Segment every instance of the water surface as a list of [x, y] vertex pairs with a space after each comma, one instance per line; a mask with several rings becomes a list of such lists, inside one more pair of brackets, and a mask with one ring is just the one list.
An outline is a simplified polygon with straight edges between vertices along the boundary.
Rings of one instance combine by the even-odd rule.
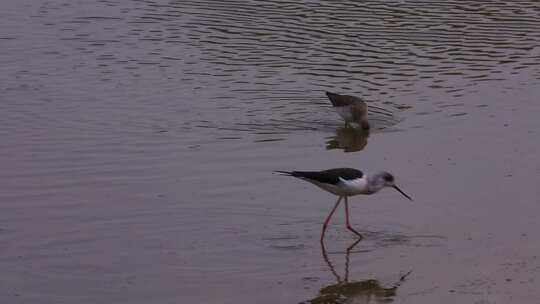
[[[540, 221], [538, 199], [540, 106], [536, 100], [540, 90], [540, 8], [535, 1], [361, 1], [114, 1], [4, 1], [0, 5], [0, 199], [3, 208], [0, 214], [0, 301], [8, 303], [284, 303], [315, 302], [330, 291], [363, 303], [395, 302], [404, 303], [508, 302], [535, 303], [540, 294], [535, 282], [540, 279], [540, 249], [533, 237]], [[328, 230], [325, 259], [318, 241], [321, 225], [335, 198], [306, 183], [272, 174], [272, 170], [333, 168], [342, 166], [356, 167], [369, 172], [389, 169], [415, 201], [411, 204], [394, 191], [351, 199], [352, 220], [366, 238], [346, 254], [354, 238], [345, 228], [341, 209]], [[342, 129], [343, 123], [325, 98], [325, 90], [365, 97], [374, 127], [368, 135]]]

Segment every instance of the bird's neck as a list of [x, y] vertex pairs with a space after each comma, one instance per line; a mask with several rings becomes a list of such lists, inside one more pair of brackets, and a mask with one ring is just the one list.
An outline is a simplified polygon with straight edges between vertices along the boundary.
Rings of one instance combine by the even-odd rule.
[[379, 191], [383, 188], [385, 187], [384, 182], [376, 175], [377, 176], [369, 177], [368, 180], [367, 187], [369, 192], [371, 193], [375, 193]]

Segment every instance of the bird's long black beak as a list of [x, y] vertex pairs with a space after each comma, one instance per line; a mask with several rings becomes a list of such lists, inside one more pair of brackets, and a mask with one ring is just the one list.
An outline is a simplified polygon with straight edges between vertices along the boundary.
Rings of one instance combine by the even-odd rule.
[[395, 185], [392, 187], [394, 188], [404, 196], [411, 201], [413, 201], [411, 197], [410, 197], [405, 193], [398, 187]]

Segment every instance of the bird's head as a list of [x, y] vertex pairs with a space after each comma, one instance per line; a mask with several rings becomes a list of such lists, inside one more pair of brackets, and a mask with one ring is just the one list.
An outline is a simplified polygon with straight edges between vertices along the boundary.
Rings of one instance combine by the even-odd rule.
[[381, 186], [381, 188], [384, 187], [391, 187], [395, 189], [408, 199], [412, 201], [412, 198], [402, 191], [395, 183], [395, 179], [393, 175], [388, 172], [381, 172], [375, 176], [375, 183]]

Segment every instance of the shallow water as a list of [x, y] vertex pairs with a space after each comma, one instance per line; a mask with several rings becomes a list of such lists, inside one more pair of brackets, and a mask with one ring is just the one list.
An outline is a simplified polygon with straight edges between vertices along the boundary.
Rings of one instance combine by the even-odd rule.
[[[52, 1], [7, 0], [0, 3], [0, 202], [0, 303], [307, 303], [331, 297], [364, 303], [395, 301], [401, 303], [536, 303], [540, 295], [540, 246], [534, 238], [540, 227], [539, 183], [540, 47], [540, 8], [536, 2], [418, 1], [303, 1]], [[344, 227], [343, 210], [337, 213], [328, 232], [325, 252], [318, 243], [321, 224], [335, 198], [301, 181], [272, 174], [272, 170], [332, 168], [344, 165], [368, 171], [389, 170], [397, 177], [400, 187], [416, 199], [412, 204], [390, 189], [374, 196], [350, 198], [354, 226], [367, 237], [346, 253], [354, 238]], [[374, 127], [370, 134], [348, 131], [325, 98], [325, 90], [365, 97]]]

